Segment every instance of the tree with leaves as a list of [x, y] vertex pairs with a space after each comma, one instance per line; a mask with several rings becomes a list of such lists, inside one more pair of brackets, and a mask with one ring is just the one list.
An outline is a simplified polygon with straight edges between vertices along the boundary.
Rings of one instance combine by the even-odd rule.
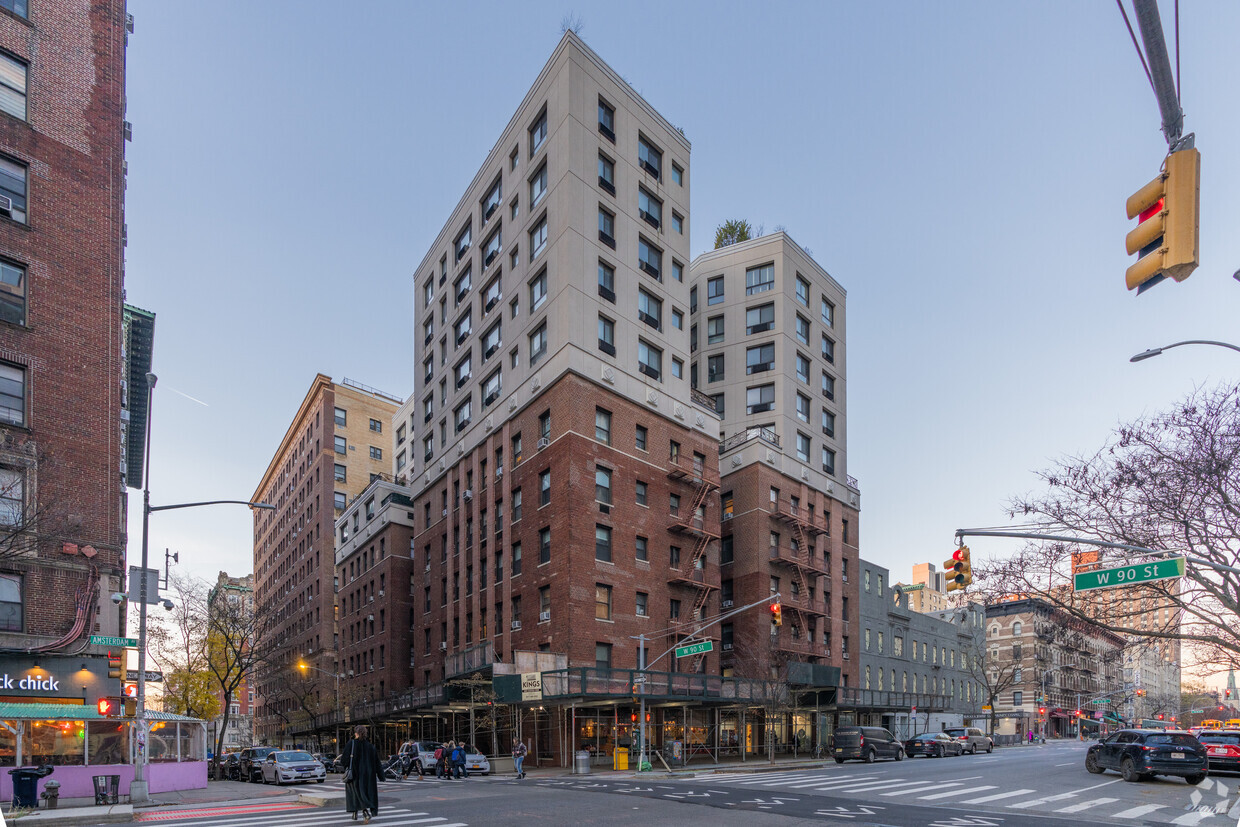
[[[1185, 644], [1185, 658], [1204, 668], [1229, 667], [1240, 657], [1240, 519], [1240, 385], [1228, 384], [1211, 389], [1198, 389], [1170, 409], [1122, 424], [1105, 444], [1094, 453], [1065, 457], [1038, 474], [1044, 490], [1012, 500], [1011, 516], [1032, 523], [1039, 532], [1145, 548], [1189, 558], [1183, 577], [1094, 591], [1074, 592], [1071, 577], [1081, 569], [1122, 565], [1146, 559], [1137, 552], [1053, 541], [1031, 541], [1011, 557], [980, 561], [972, 567], [976, 582], [994, 598], [1015, 593], [1039, 597], [1067, 614], [1143, 643]], [[1207, 563], [1234, 569], [1230, 571], [1210, 567]]]
[[234, 583], [222, 574], [215, 587], [205, 591], [202, 603], [206, 619], [205, 628], [206, 671], [213, 689], [222, 702], [222, 717], [218, 731], [215, 751], [218, 775], [218, 762], [223, 745], [233, 702], [248, 680], [253, 678], [257, 666], [266, 662], [270, 651], [266, 633], [268, 621], [255, 611], [252, 591], [246, 582]]
[[726, 221], [717, 228], [715, 239], [714, 249], [719, 249], [723, 247], [749, 240], [754, 237], [752, 227], [749, 222], [743, 219], [734, 219]]

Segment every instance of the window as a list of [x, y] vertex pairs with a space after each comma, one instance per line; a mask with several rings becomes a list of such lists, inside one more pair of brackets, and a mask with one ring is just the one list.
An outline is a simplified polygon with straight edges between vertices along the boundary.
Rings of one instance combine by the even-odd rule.
[[472, 417], [472, 410], [471, 399], [467, 399], [454, 410], [455, 429], [455, 433], [459, 433], [463, 430], [470, 424]]
[[435, 290], [435, 283], [433, 273], [432, 275], [425, 284], [423, 289], [424, 291], [424, 307], [429, 307], [433, 301]]
[[746, 333], [750, 335], [773, 329], [774, 315], [774, 307], [773, 303], [747, 309], [746, 314]]
[[611, 426], [612, 414], [604, 409], [596, 408], [595, 429], [595, 439], [600, 442], [606, 445], [611, 445]]
[[723, 392], [709, 396], [717, 413], [721, 416], [723, 416], [725, 412], [724, 403], [725, 405], [725, 395]]
[[15, 526], [20, 525], [24, 512], [24, 476], [18, 469], [0, 469], [0, 525]]
[[604, 643], [596, 643], [596, 660], [595, 669], [612, 669], [612, 644]]
[[0, 578], [0, 630], [22, 632], [22, 581], [20, 575], [10, 574], [2, 574]]
[[669, 619], [674, 620], [679, 619], [680, 613], [681, 601], [677, 599], [671, 599], [669, 602]]
[[598, 232], [599, 240], [614, 250], [616, 246], [615, 235], [615, 215], [602, 207], [599, 207], [598, 216]]
[[537, 310], [545, 300], [547, 296], [547, 273], [545, 269], [529, 282], [529, 298], [531, 313]]
[[550, 504], [551, 494], [551, 472], [549, 469], [540, 472], [539, 477], [540, 503], [540, 507]]
[[483, 402], [483, 407], [485, 408], [494, 403], [498, 398], [502, 390], [502, 370], [498, 368], [485, 379], [482, 386]]
[[347, 410], [338, 407], [334, 409], [334, 423], [338, 426], [346, 426], [347, 422]]
[[472, 332], [472, 309], [454, 323], [454, 327], [455, 345], [460, 346], [464, 341]]
[[772, 410], [774, 406], [774, 384], [760, 386], [748, 388], [746, 394], [747, 414], [754, 414]]
[[661, 382], [661, 365], [662, 351], [658, 348], [651, 345], [639, 339], [638, 352], [639, 372]]
[[803, 462], [810, 462], [811, 438], [799, 432], [797, 434], [796, 445], [797, 459]]
[[595, 556], [597, 561], [606, 562], [612, 562], [612, 557], [611, 543], [612, 537], [612, 528], [605, 526], [596, 524], [595, 541]]
[[535, 260], [545, 247], [548, 235], [548, 225], [546, 216], [543, 216], [535, 226], [529, 231], [530, 247], [530, 261]]
[[810, 322], [798, 314], [796, 317], [795, 328], [796, 339], [805, 345], [809, 345], [810, 331]]
[[530, 190], [529, 200], [531, 213], [545, 195], [547, 191], [548, 182], [547, 167], [544, 163], [538, 171], [531, 177], [529, 186]]
[[[334, 436], [334, 449], [336, 453], [343, 455], [347, 453], [347, 439], [343, 436]], [[4, 388], [0, 387], [0, 392], [2, 392]], [[2, 405], [2, 399], [0, 399], [0, 405]]]
[[612, 493], [611, 489], [612, 471], [601, 466], [596, 466], [595, 483], [595, 496], [597, 502], [608, 505], [612, 504]]
[[483, 254], [483, 268], [488, 267], [497, 257], [502, 247], [502, 227], [497, 227], [484, 243]]
[[539, 431], [540, 438], [550, 441], [551, 433], [551, 416], [549, 410], [541, 414], [538, 421]]
[[510, 155], [510, 169], [514, 170], [518, 168], [519, 162], [519, 148], [515, 148]]
[[470, 379], [472, 374], [471, 359], [469, 354], [454, 367], [454, 376], [457, 389], [461, 387]]
[[472, 235], [472, 230], [471, 225], [467, 224], [463, 230], [459, 233], [454, 242], [455, 256], [455, 261], [458, 262], [467, 254], [471, 243]]
[[551, 553], [550, 542], [551, 531], [550, 527], [544, 527], [539, 532], [539, 564], [541, 565], [549, 562]]
[[823, 396], [830, 400], [835, 400], [835, 379], [824, 371], [822, 375], [822, 392]]
[[0, 53], [0, 110], [25, 121], [27, 117], [27, 102], [26, 98], [27, 76], [27, 64], [6, 54]]
[[515, 220], [519, 215], [519, 197], [514, 197], [510, 204], [510, 218]]
[[481, 345], [483, 349], [483, 362], [490, 358], [502, 345], [502, 337], [501, 322], [499, 320], [483, 334]]
[[824, 359], [830, 363], [834, 363], [834, 348], [835, 344], [833, 340], [824, 334], [822, 337], [822, 347], [821, 354]]
[[544, 622], [544, 618], [550, 619], [551, 606], [550, 585], [540, 586], [538, 591], [539, 603], [539, 618], [540, 622]]
[[347, 466], [337, 463], [334, 466], [334, 480], [337, 482], [347, 482]]
[[725, 356], [722, 354], [708, 356], [707, 365], [707, 380], [709, 384], [718, 381], [722, 381], [725, 377]]
[[0, 320], [18, 325], [25, 325], [25, 281], [26, 271], [24, 267], [0, 260]]
[[835, 474], [835, 452], [824, 446], [822, 449], [822, 468], [824, 472], [833, 475]]
[[[511, 574], [514, 576], [520, 575], [522, 570], [522, 546], [520, 542], [516, 542], [512, 544], [512, 557]], [[501, 562], [497, 557], [497, 565], [496, 582], [502, 581], [502, 571]]]
[[661, 178], [661, 168], [662, 152], [642, 137], [639, 137], [638, 146], [638, 153], [639, 165], [642, 169], [656, 178]]
[[707, 284], [707, 305], [714, 305], [724, 301], [724, 279], [722, 275], [708, 279]]
[[774, 268], [773, 263], [761, 266], [746, 269], [746, 295], [751, 295], [773, 289], [774, 285]]
[[833, 327], [834, 305], [825, 298], [821, 298], [821, 319], [823, 323], [829, 327]]
[[769, 371], [774, 369], [774, 343], [768, 343], [746, 349], [746, 375]]
[[672, 229], [679, 234], [683, 234], [683, 217], [677, 213], [673, 211], [672, 220]]
[[371, 432], [382, 433], [382, 424], [379, 420], [371, 419], [369, 421], [369, 428]]
[[799, 352], [796, 356], [796, 375], [798, 380], [808, 385], [809, 381], [809, 377], [810, 363], [809, 359]]
[[648, 437], [648, 431], [646, 427], [638, 424], [635, 429], [635, 446], [638, 450], [647, 451]]
[[683, 361], [677, 357], [673, 357], [671, 361], [672, 363], [672, 368], [671, 372], [673, 377], [678, 379], [683, 378]]
[[369, 446], [369, 453], [371, 460], [382, 460], [382, 449], [375, 446]]
[[608, 301], [614, 303], [616, 298], [615, 291], [615, 273], [614, 268], [600, 260], [598, 263], [598, 295]]
[[825, 435], [834, 439], [835, 433], [835, 415], [824, 408], [821, 412], [822, 430]]
[[612, 107], [600, 99], [598, 103], [598, 131], [605, 137], [614, 144], [616, 139], [615, 132], [615, 113]]
[[1015, 690], [1013, 693], [1013, 705], [1016, 706], [1023, 704], [1023, 692], [1020, 690]]
[[532, 367], [545, 356], [547, 349], [547, 337], [546, 324], [544, 321], [529, 337], [529, 362]]
[[616, 353], [615, 349], [614, 334], [614, 322], [601, 314], [598, 318], [598, 346], [599, 350], [612, 356]]
[[334, 492], [334, 509], [344, 509], [347, 505], [347, 494], [344, 492]]
[[683, 170], [678, 164], [672, 163], [672, 181], [678, 185], [683, 185]]
[[661, 307], [662, 303], [659, 299], [643, 290], [639, 289], [638, 304], [638, 319], [647, 325], [661, 332]]
[[497, 178], [492, 187], [487, 194], [482, 200], [481, 207], [484, 222], [488, 220], [498, 207], [502, 199], [502, 178]]
[[641, 536], [637, 536], [635, 540], [635, 558], [639, 561], [648, 562], [648, 541], [646, 537]]
[[796, 397], [796, 416], [802, 421], [807, 424], [809, 423], [810, 413], [810, 402], [809, 398], [797, 392]]
[[648, 617], [648, 593], [638, 592], [637, 591], [635, 601], [635, 614], [639, 617]]
[[598, 184], [600, 188], [612, 195], [616, 195], [614, 162], [605, 156], [600, 154], [598, 158]]
[[807, 307], [809, 306], [809, 283], [802, 277], [798, 274], [796, 277], [796, 291], [795, 295], [798, 302]]
[[645, 482], [640, 480], [636, 482], [636, 503], [641, 506], [648, 506], [648, 484]]
[[531, 157], [541, 148], [547, 137], [548, 132], [547, 113], [544, 109], [533, 124], [529, 129], [530, 141], [530, 153]]
[[723, 342], [725, 338], [725, 330], [724, 315], [707, 318], [707, 344], [714, 344]]
[[658, 280], [661, 280], [661, 265], [662, 251], [650, 244], [644, 238], [639, 238], [638, 251], [639, 269]]
[[[7, 215], [10, 219], [20, 223], [26, 223], [27, 201], [27, 167], [23, 164], [0, 157], [0, 195], [9, 200]], [[0, 203], [0, 214], [6, 214], [1, 201]]]
[[658, 199], [646, 192], [643, 188], [639, 188], [638, 201], [639, 216], [648, 224], [657, 230], [661, 225], [662, 202]]
[[673, 328], [681, 330], [683, 329], [683, 312], [678, 309], [673, 308], [671, 316]]
[[683, 265], [679, 262], [673, 259], [672, 268], [672, 275], [674, 280], [678, 282], [683, 282]]

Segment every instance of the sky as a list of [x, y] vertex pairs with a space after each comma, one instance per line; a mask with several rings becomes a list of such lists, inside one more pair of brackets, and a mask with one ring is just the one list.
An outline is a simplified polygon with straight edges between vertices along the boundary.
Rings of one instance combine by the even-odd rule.
[[[740, 217], [769, 232], [782, 225], [847, 290], [848, 470], [862, 490], [860, 554], [907, 580], [912, 564], [948, 558], [956, 528], [1007, 525], [1006, 502], [1038, 486], [1033, 473], [1061, 456], [1095, 450], [1119, 423], [1167, 407], [1196, 388], [1235, 379], [1240, 355], [1222, 348], [1187, 346], [1134, 365], [1128, 357], [1182, 339], [1238, 340], [1240, 252], [1240, 108], [1235, 106], [1240, 3], [1202, 0], [1181, 9], [1179, 41], [1184, 125], [1202, 154], [1200, 269], [1186, 282], [1166, 282], [1138, 297], [1125, 289], [1125, 199], [1157, 174], [1166, 151], [1157, 104], [1118, 8], [1111, 2], [770, 2], [481, 3], [129, 0], [135, 23], [128, 59], [127, 301], [157, 313], [150, 483], [152, 504], [250, 498], [316, 373], [351, 379], [403, 398], [414, 388], [413, 272], [573, 18], [584, 40], [692, 142], [692, 254], [709, 250], [717, 224]], [[180, 553], [179, 573], [206, 578], [252, 571], [252, 524], [247, 508], [222, 506], [153, 514], [150, 545], [153, 565], [167, 548]], [[979, 539], [970, 543], [976, 557], [1008, 554], [1018, 540]], [[141, 494], [130, 502], [131, 561], [137, 564], [141, 538]], [[1172, 2], [1161, 8], [1175, 65]]]

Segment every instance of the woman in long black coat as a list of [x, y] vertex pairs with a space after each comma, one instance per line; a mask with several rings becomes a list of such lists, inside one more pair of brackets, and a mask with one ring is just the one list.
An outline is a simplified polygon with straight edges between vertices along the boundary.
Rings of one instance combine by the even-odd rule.
[[351, 771], [352, 777], [346, 784], [346, 809], [352, 813], [353, 820], [357, 820], [359, 810], [363, 815], [366, 824], [378, 810], [377, 782], [383, 775], [377, 751], [368, 739], [368, 730], [366, 726], [360, 725], [355, 728], [354, 737], [345, 748], [343, 762], [346, 772]]

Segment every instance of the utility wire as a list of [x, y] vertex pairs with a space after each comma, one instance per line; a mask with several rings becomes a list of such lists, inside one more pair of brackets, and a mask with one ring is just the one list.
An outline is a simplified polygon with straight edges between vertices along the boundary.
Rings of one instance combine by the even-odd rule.
[[[1152, 88], [1157, 93], [1149, 67], [1137, 41], [1134, 31], [1125, 9], [1121, 0], [1116, 0], [1118, 6], [1120, 10], [1139, 58]], [[1177, 27], [1177, 38], [1178, 36], [1178, 25]], [[1178, 10], [1178, 1], [1176, 9]]]
[[1179, 15], [1179, 0], [1175, 0], [1174, 6], [1175, 28], [1176, 69], [1176, 90], [1177, 100], [1182, 106], [1181, 89], [1180, 51], [1179, 38], [1180, 34]]

